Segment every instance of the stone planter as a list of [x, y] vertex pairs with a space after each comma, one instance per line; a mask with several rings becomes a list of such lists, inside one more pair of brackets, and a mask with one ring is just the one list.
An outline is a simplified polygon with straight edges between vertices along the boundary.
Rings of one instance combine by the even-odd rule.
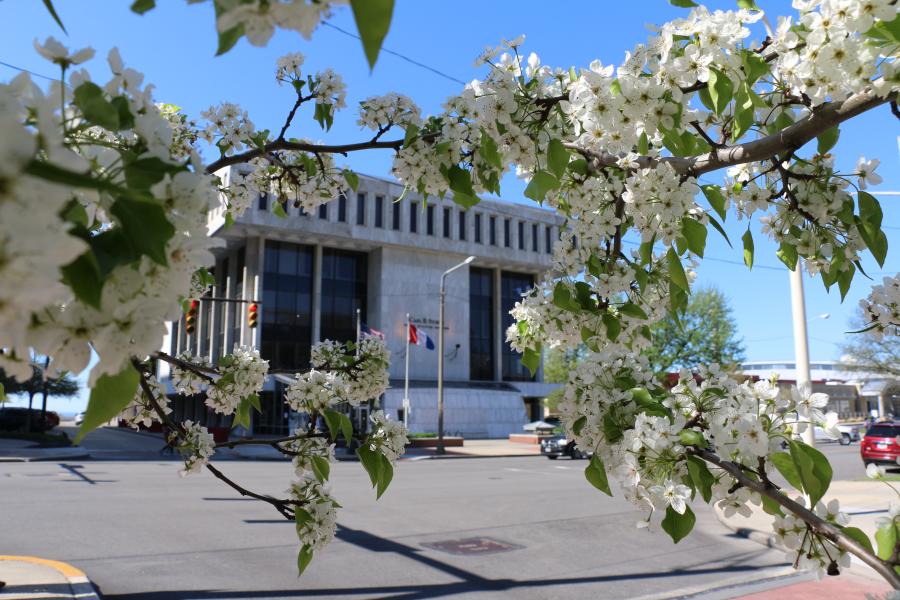
[[[438, 440], [437, 436], [432, 438], [414, 438], [409, 441], [408, 447], [418, 448], [427, 447], [436, 447]], [[464, 440], [460, 437], [451, 437], [445, 436], [443, 439], [445, 447], [462, 447]]]

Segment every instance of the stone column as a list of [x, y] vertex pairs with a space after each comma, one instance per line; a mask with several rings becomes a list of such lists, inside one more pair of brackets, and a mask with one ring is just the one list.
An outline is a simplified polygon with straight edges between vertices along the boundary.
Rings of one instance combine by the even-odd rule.
[[[224, 347], [220, 349], [220, 357], [232, 352], [235, 343], [239, 343], [239, 340], [234, 340], [231, 324], [232, 316], [236, 306], [234, 302], [221, 302], [223, 315], [222, 324], [224, 331]], [[230, 253], [228, 257], [228, 271], [225, 275], [226, 279], [224, 294], [226, 298], [232, 298], [234, 292], [235, 282], [237, 274], [237, 266], [236, 253]]]

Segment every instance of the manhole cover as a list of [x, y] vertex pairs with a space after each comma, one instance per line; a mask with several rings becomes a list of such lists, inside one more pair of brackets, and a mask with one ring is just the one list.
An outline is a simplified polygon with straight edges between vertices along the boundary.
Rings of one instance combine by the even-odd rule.
[[523, 546], [491, 538], [479, 537], [468, 538], [427, 543], [423, 543], [422, 545], [429, 548], [456, 555], [478, 555], [498, 553], [525, 548]]

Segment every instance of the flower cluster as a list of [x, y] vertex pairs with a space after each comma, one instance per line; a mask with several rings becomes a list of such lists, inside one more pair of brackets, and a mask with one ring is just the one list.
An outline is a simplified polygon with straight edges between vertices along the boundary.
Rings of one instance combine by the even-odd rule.
[[294, 455], [292, 461], [296, 474], [301, 477], [306, 473], [314, 473], [313, 456], [322, 459], [329, 463], [334, 462], [335, 458], [334, 451], [334, 444], [330, 444], [324, 437], [302, 437], [305, 432], [297, 430], [294, 435], [294, 439], [284, 444], [284, 448]]
[[179, 439], [178, 449], [184, 460], [184, 469], [180, 471], [182, 477], [200, 471], [208, 462], [215, 452], [215, 444], [213, 436], [206, 427], [188, 420], [181, 424], [183, 432]]
[[208, 122], [200, 133], [201, 137], [208, 142], [217, 146], [223, 154], [238, 152], [242, 150], [249, 144], [248, 140], [255, 134], [255, 128], [246, 111], [236, 104], [226, 102], [216, 106], [212, 106], [200, 115]]
[[297, 412], [319, 413], [343, 401], [346, 396], [346, 385], [342, 377], [334, 372], [313, 369], [307, 372], [295, 374], [295, 379], [287, 388], [285, 392], [285, 400], [289, 407]]
[[206, 360], [201, 357], [194, 357], [190, 351], [184, 351], [178, 358], [186, 363], [194, 365], [197, 369], [180, 368], [176, 365], [171, 365], [171, 379], [173, 387], [178, 394], [186, 395], [190, 396], [198, 394], [206, 388], [209, 380], [198, 373], [198, 369], [209, 367]]
[[328, 544], [334, 537], [336, 530], [337, 507], [335, 502], [320, 482], [308, 473], [303, 478], [293, 483], [288, 491], [292, 500], [297, 503], [294, 509], [296, 514], [297, 532], [301, 545], [314, 551], [322, 548]]
[[360, 115], [358, 121], [359, 125], [374, 131], [378, 131], [391, 125], [398, 125], [404, 127], [411, 124], [418, 125], [420, 121], [419, 108], [409, 97], [395, 93], [382, 96], [370, 97], [360, 103]]
[[255, 46], [265, 46], [273, 35], [275, 28], [295, 30], [308, 40], [320, 22], [330, 16], [332, 5], [342, 3], [342, 0], [321, 1], [299, 0], [253, 0], [249, 1], [231, 0], [216, 0], [222, 9], [217, 18], [216, 27], [220, 33], [226, 33], [241, 27], [249, 42]]
[[881, 284], [873, 286], [872, 290], [868, 297], [859, 302], [867, 321], [873, 325], [872, 334], [879, 337], [886, 335], [900, 335], [900, 274], [890, 277], [884, 277]]
[[358, 406], [360, 403], [380, 397], [388, 387], [389, 381], [388, 367], [390, 354], [383, 340], [371, 336], [361, 339], [358, 345], [350, 343], [343, 344], [327, 340], [316, 345], [312, 348], [311, 363], [315, 369], [335, 370], [344, 385], [342, 400], [349, 402], [353, 406]]
[[405, 447], [408, 442], [407, 432], [402, 423], [391, 421], [383, 411], [378, 410], [369, 417], [373, 425], [372, 430], [367, 439], [371, 450], [382, 453], [390, 462], [396, 461], [405, 451]]
[[[774, 532], [779, 543], [788, 550], [785, 558], [798, 568], [813, 571], [820, 580], [828, 573], [834, 575], [837, 569], [848, 569], [851, 565], [851, 555], [838, 547], [830, 540], [814, 532], [810, 526], [794, 515], [788, 514], [783, 516], [776, 516], [773, 525]], [[850, 522], [846, 514], [840, 511], [839, 501], [835, 499], [825, 504], [819, 501], [814, 508], [814, 513], [825, 521], [834, 525], [844, 527]], [[808, 504], [805, 498], [799, 497], [793, 500], [805, 508]]]
[[[143, 387], [139, 385], [136, 390], [134, 398], [123, 411], [119, 418], [137, 431], [141, 426], [149, 428], [159, 417], [156, 409], [146, 396]], [[172, 410], [164, 388], [158, 381], [155, 376], [146, 377], [146, 382], [153, 394], [153, 398], [164, 414], [171, 414]]]
[[208, 387], [206, 405], [219, 414], [228, 415], [233, 414], [242, 400], [262, 390], [269, 367], [268, 361], [261, 359], [259, 351], [252, 348], [236, 345], [232, 353], [219, 360], [219, 369], [221, 376]]

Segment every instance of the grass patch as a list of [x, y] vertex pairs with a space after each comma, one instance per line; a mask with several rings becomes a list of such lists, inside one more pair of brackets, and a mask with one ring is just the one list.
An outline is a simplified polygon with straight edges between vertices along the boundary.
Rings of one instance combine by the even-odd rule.
[[431, 432], [424, 433], [408, 433], [407, 435], [408, 439], [434, 438], [437, 438], [437, 433]]
[[56, 434], [36, 432], [0, 432], [0, 439], [13, 439], [33, 442], [41, 447], [67, 447], [72, 445], [70, 439], [64, 432]]

